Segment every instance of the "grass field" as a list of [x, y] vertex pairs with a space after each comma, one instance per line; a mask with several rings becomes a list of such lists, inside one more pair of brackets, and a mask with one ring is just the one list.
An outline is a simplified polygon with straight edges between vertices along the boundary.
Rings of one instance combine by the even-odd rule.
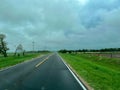
[[23, 62], [27, 60], [32, 60], [30, 59], [34, 58], [38, 56], [43, 54], [37, 53], [28, 53], [24, 56], [18, 56], [20, 57], [16, 56], [13, 56], [13, 54], [9, 54], [8, 57], [4, 58], [6, 57], [0, 56], [0, 69], [3, 68], [17, 64]]
[[66, 62], [70, 64], [70, 65], [78, 74], [79, 75], [87, 82], [88, 82], [88, 84], [96, 90], [120, 90], [120, 59], [110, 58], [96, 56], [88, 54], [60, 54], [64, 59]]

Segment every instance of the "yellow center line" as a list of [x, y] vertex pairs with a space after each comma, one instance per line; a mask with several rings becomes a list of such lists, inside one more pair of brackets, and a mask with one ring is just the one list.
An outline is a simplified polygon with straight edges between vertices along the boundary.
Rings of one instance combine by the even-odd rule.
[[49, 56], [42, 61], [38, 63], [35, 67], [37, 68], [38, 67], [50, 58], [52, 55]]

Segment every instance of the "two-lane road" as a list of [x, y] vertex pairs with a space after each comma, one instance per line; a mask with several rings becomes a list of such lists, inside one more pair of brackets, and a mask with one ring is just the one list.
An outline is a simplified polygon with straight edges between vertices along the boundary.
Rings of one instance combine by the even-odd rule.
[[79, 81], [77, 81], [73, 74], [72, 74], [68, 68], [63, 62], [57, 53], [49, 55], [47, 55], [32, 61], [20, 64], [17, 65], [6, 70], [0, 71], [0, 90], [86, 90], [85, 87], [80, 84]]

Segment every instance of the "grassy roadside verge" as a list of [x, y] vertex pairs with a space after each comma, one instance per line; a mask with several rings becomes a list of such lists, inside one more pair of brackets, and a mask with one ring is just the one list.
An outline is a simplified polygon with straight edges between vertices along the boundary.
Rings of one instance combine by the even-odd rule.
[[28, 60], [32, 60], [31, 59], [41, 55], [43, 54], [37, 53], [28, 53], [24, 56], [19, 56], [21, 57], [15, 56], [12, 55], [14, 54], [11, 54], [7, 57], [6, 58], [2, 56], [0, 56], [0, 69], [14, 65]]
[[79, 75], [87, 82], [88, 82], [90, 86], [94, 88], [96, 90], [120, 90], [120, 60], [116, 59], [113, 59], [102, 57], [93, 56], [85, 54], [60, 54], [67, 63], [70, 64], [70, 65], [78, 74]]

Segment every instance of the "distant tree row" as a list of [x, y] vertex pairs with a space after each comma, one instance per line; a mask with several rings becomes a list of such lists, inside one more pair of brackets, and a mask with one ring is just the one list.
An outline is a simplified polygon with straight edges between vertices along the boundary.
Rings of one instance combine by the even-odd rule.
[[59, 52], [64, 53], [70, 53], [83, 52], [109, 52], [120, 51], [120, 48], [107, 48], [103, 49], [84, 49], [74, 50], [70, 50], [62, 49], [64, 50], [59, 50]]
[[27, 51], [27, 53], [46, 53], [51, 51], [45, 50], [39, 50], [37, 51]]

